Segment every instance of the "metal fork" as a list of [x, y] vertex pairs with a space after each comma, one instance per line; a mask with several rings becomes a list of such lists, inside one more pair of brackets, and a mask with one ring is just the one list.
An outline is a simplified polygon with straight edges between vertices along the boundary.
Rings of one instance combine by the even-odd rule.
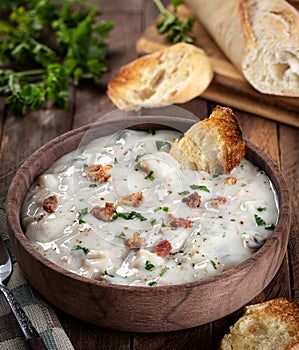
[[12, 272], [12, 264], [10, 255], [3, 241], [1, 234], [0, 235], [0, 289], [3, 294], [6, 298], [23, 333], [26, 340], [33, 350], [45, 350], [47, 349], [44, 343], [40, 337], [37, 331], [34, 327], [17, 300], [12, 293], [6, 286], [5, 284], [9, 278]]

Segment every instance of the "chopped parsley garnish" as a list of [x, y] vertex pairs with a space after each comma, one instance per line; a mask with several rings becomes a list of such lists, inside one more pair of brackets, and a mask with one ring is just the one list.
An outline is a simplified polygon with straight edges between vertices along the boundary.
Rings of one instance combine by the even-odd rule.
[[156, 131], [152, 129], [149, 129], [148, 132], [149, 134], [154, 135], [156, 134]]
[[84, 222], [83, 218], [86, 214], [87, 216], [88, 210], [87, 206], [86, 208], [84, 208], [79, 212], [78, 216], [78, 220], [79, 224], [85, 223], [85, 220]]
[[170, 147], [170, 143], [168, 141], [164, 140], [162, 141], [158, 140], [154, 143], [156, 143], [157, 150], [160, 151], [162, 148], [168, 146], [166, 147]]
[[138, 154], [135, 159], [135, 162], [138, 162], [140, 158], [141, 158], [146, 154], [144, 153], [142, 154]]
[[211, 260], [210, 261], [214, 269], [217, 269], [217, 265], [216, 265], [215, 261]]
[[146, 284], [148, 284], [148, 286], [156, 286], [158, 283], [155, 281], [150, 281]]
[[218, 174], [213, 174], [212, 177], [212, 179], [216, 180], [214, 179], [219, 179], [220, 177], [220, 175]]
[[126, 236], [124, 232], [119, 233], [121, 234], [115, 235], [115, 238], [119, 238], [124, 239], [126, 238]]
[[163, 210], [164, 212], [168, 212], [169, 211], [169, 207], [167, 206], [160, 207], [162, 206], [156, 208], [155, 207], [154, 212], [160, 211], [158, 210]]
[[157, 220], [155, 218], [151, 220], [151, 225], [154, 226], [156, 224]]
[[93, 183], [94, 184], [89, 184], [88, 188], [89, 186], [89, 188], [93, 188], [97, 187], [97, 184]]
[[128, 212], [122, 213], [118, 213], [116, 210], [115, 212], [114, 219], [116, 219], [118, 217], [122, 218], [126, 220], [131, 220], [137, 218], [141, 220], [139, 221], [143, 221], [147, 220], [147, 218], [143, 216], [139, 213], [135, 211]]
[[267, 208], [265, 207], [259, 207], [258, 206], [257, 211], [261, 212], [266, 211]]
[[197, 232], [197, 235], [200, 236], [201, 234], [201, 232]]
[[151, 171], [144, 177], [144, 179], [152, 181], [154, 181], [155, 177], [154, 178], [153, 173], [155, 172]]
[[179, 191], [178, 195], [187, 195], [191, 193], [187, 190], [184, 191], [180, 192]]
[[76, 245], [72, 247], [71, 250], [74, 251], [81, 250], [83, 251], [85, 255], [89, 253], [90, 251], [88, 248], [84, 247], [83, 247], [80, 245]]
[[114, 164], [118, 164], [118, 160], [115, 156], [114, 160]]
[[264, 228], [267, 230], [272, 230], [276, 227], [275, 226], [274, 224], [267, 224], [267, 226], [266, 224]]
[[261, 217], [256, 214], [254, 214], [255, 220], [257, 225], [260, 226], [265, 226], [263, 227], [267, 230], [272, 230], [276, 227], [275, 226], [274, 224], [267, 224]]
[[254, 214], [255, 220], [257, 225], [260, 226], [265, 226], [266, 224], [266, 223], [261, 217], [256, 214]]
[[152, 271], [155, 266], [156, 265], [152, 264], [149, 260], [147, 260], [145, 265], [145, 269], [149, 271]]
[[89, 169], [89, 165], [85, 163], [84, 162], [83, 169], [85, 170]]
[[162, 276], [166, 273], [168, 269], [167, 266], [164, 266], [159, 275]]
[[190, 188], [193, 190], [199, 190], [209, 192], [211, 191], [205, 186], [203, 185], [198, 185], [192, 184], [194, 185], [190, 185]]

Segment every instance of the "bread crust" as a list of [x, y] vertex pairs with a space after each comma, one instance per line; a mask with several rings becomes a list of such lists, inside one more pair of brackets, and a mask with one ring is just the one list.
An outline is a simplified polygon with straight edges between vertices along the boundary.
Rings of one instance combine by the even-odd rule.
[[261, 93], [277, 95], [299, 97], [299, 12], [285, 0], [213, 0], [209, 1], [201, 0], [184, 0], [205, 27], [226, 55], [252, 86]]
[[299, 349], [299, 304], [286, 298], [277, 298], [262, 303], [246, 306], [242, 316], [230, 329], [230, 333], [225, 335], [220, 344], [219, 350], [242, 349], [245, 345], [248, 350], [269, 350], [273, 349], [286, 350], [292, 350]]
[[174, 142], [170, 150], [170, 154], [180, 162], [182, 168], [202, 170], [207, 172], [216, 174], [229, 173], [239, 164], [245, 155], [245, 141], [243, 140], [242, 133], [239, 123], [232, 110], [226, 107], [216, 106], [209, 117], [193, 125], [185, 134], [183, 138], [179, 141]]
[[209, 58], [204, 51], [190, 44], [183, 43], [179, 43], [169, 47], [159, 50], [151, 54], [141, 57], [122, 67], [118, 71], [109, 83], [107, 92], [108, 96], [117, 107], [122, 109], [132, 105], [162, 104], [183, 103], [188, 101], [201, 94], [209, 85], [213, 77], [213, 72]]

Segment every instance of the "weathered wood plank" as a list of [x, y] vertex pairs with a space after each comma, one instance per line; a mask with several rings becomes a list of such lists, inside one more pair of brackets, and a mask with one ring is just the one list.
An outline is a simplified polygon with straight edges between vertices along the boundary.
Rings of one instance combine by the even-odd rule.
[[133, 350], [156, 350], [160, 349], [167, 350], [177, 350], [181, 349], [192, 350], [203, 349], [208, 350], [212, 350], [211, 341], [211, 332], [212, 330], [210, 325], [203, 325], [205, 326], [198, 327], [191, 329], [181, 331], [166, 333], [146, 335], [142, 334], [135, 334], [133, 344]]
[[[84, 124], [95, 122], [100, 117], [111, 111], [116, 109], [112, 102], [106, 96], [107, 85], [120, 66], [125, 64], [136, 58], [136, 54], [134, 44], [138, 37], [140, 36], [142, 28], [141, 27], [140, 14], [127, 14], [126, 8], [122, 8], [122, 11], [112, 13], [107, 16], [102, 16], [103, 19], [115, 19], [116, 25], [109, 38], [108, 43], [111, 53], [109, 59], [110, 70], [102, 76], [102, 85], [98, 86], [94, 84], [81, 84], [79, 88], [76, 91], [76, 108], [74, 117], [73, 128], [79, 127]], [[126, 16], [122, 15], [126, 10]], [[130, 25], [127, 24], [129, 20]]]
[[67, 111], [53, 108], [30, 112], [22, 119], [18, 119], [9, 112], [7, 118], [5, 114], [1, 138], [1, 148], [0, 161], [1, 165], [0, 170], [0, 191], [2, 199], [5, 199], [7, 190], [14, 174], [26, 158], [30, 156], [33, 152], [56, 136], [71, 129], [72, 125], [72, 114], [73, 102], [71, 100]]
[[299, 302], [299, 192], [298, 188], [299, 180], [299, 168], [298, 164], [299, 160], [299, 129], [292, 128], [285, 126], [279, 126], [280, 136], [281, 166], [282, 170], [289, 188], [289, 191], [291, 199], [292, 217], [288, 250], [289, 254], [289, 260], [291, 279], [291, 291], [292, 297]]
[[58, 310], [56, 310], [59, 317], [60, 321], [71, 341], [74, 345], [76, 350], [93, 350], [91, 349], [100, 350], [130, 350], [130, 344], [131, 334], [124, 332], [120, 332], [99, 327], [95, 325], [78, 320]]
[[113, 7], [110, 1], [96, 0], [89, 0], [89, 2], [100, 7], [102, 15], [103, 14], [108, 14], [117, 12], [121, 13], [132, 14], [139, 14], [141, 13], [143, 9], [143, 5], [142, 1], [138, 0], [129, 0], [131, 1], [123, 0], [112, 0], [113, 2]]
[[[277, 140], [278, 138], [278, 133], [276, 124], [273, 122], [263, 118], [254, 117], [254, 116], [240, 111], [236, 111], [239, 121], [243, 130], [243, 136], [252, 142], [259, 147], [264, 151], [273, 159], [275, 163], [279, 166], [279, 149]], [[253, 119], [254, 118], [254, 124], [252, 119]]]

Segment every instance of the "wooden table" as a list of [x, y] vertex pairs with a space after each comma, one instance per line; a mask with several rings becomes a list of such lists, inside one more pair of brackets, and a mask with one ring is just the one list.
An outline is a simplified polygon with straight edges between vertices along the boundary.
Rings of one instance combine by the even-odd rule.
[[[93, 3], [100, 5], [102, 9], [101, 18], [116, 20], [116, 26], [109, 40], [109, 44], [111, 49], [110, 70], [103, 78], [103, 86], [98, 87], [90, 84], [83, 84], [78, 89], [71, 88], [69, 108], [65, 111], [59, 110], [50, 106], [46, 109], [30, 113], [22, 120], [18, 120], [5, 108], [3, 103], [0, 104], [0, 125], [1, 129], [0, 140], [1, 149], [0, 160], [0, 189], [1, 199], [5, 200], [9, 184], [16, 171], [25, 159], [35, 150], [56, 136], [69, 130], [97, 120], [101, 116], [115, 109], [105, 92], [107, 83], [120, 66], [136, 58], [135, 42], [142, 34], [147, 26], [153, 22], [157, 15], [156, 9], [153, 5], [151, 0], [113, 0], [109, 2], [102, 0], [93, 0]], [[281, 296], [285, 296], [299, 301], [299, 162], [299, 129], [278, 122], [248, 114], [241, 110], [235, 110], [242, 127], [244, 136], [268, 153], [278, 165], [284, 175], [290, 191], [292, 210], [292, 219], [289, 244], [287, 253], [279, 272], [267, 288], [251, 302], [257, 302]], [[66, 332], [69, 336], [76, 350], [105, 349], [133, 349], [137, 350], [146, 349], [202, 349], [207, 350], [216, 349], [224, 334], [240, 314], [241, 310], [225, 318], [209, 324], [192, 329], [160, 334], [133, 334], [105, 329], [100, 327], [82, 322], [67, 315], [57, 310], [58, 316]], [[214, 102], [198, 98], [180, 107], [185, 108], [198, 116], [208, 116], [215, 104]]]

